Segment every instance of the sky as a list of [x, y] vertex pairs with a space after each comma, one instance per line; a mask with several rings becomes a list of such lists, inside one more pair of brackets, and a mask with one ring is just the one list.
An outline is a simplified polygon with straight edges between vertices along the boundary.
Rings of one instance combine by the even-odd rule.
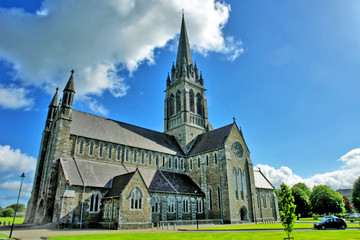
[[360, 175], [360, 113], [359, 109], [360, 43], [360, 1], [354, 0], [297, 0], [291, 1], [269, 0], [218, 1], [208, 0], [174, 0], [170, 1], [124, 0], [42, 0], [0, 0], [0, 206], [4, 207], [16, 202], [20, 184], [20, 174], [26, 172], [20, 202], [26, 204], [30, 196], [34, 174], [48, 107], [57, 86], [61, 96], [71, 70], [75, 70], [74, 76], [76, 93], [73, 108], [158, 131], [163, 132], [163, 108], [167, 75], [175, 59], [183, 9], [193, 58], [204, 75], [209, 119], [215, 129], [231, 123], [234, 116], [238, 125], [242, 129], [254, 168], [260, 168], [276, 188], [282, 181], [291, 186], [302, 181], [311, 188], [315, 185], [324, 184], [334, 189], [351, 188], [354, 182]]

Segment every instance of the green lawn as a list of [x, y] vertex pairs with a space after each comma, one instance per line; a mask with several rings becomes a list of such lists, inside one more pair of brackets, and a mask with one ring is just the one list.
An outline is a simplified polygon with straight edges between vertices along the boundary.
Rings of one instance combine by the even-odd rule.
[[[50, 237], [49, 240], [96, 240], [100, 239], [115, 240], [152, 240], [173, 240], [177, 239], [198, 240], [221, 240], [233, 239], [250, 240], [257, 239], [276, 240], [283, 239], [287, 235], [283, 232], [255, 232], [233, 233], [190, 233], [179, 232], [175, 233], [130, 233], [108, 234], [79, 235], [73, 236], [64, 236]], [[291, 235], [297, 240], [339, 240], [337, 239], [358, 240], [360, 237], [360, 231], [348, 231], [340, 230], [338, 231], [315, 231], [305, 232], [303, 231], [295, 232]]]
[[[209, 230], [234, 229], [242, 229], [240, 230], [247, 229], [282, 229], [284, 228], [281, 223], [274, 223], [272, 224], [252, 224], [232, 225], [228, 225], [216, 227], [208, 228], [201, 228], [200, 226], [200, 230]], [[294, 225], [294, 229], [305, 228], [313, 228], [313, 224], [311, 223], [295, 223]], [[359, 224], [353, 223], [347, 223], [349, 229], [350, 228], [358, 228], [360, 227]]]
[[0, 235], [0, 239], [8, 239], [9, 235], [1, 234]]
[[[7, 226], [8, 224], [9, 220], [11, 225], [12, 224], [13, 218], [14, 217], [0, 217], [1, 225], [2, 227], [5, 220], [6, 224]], [[15, 222], [15, 224], [22, 224], [24, 222], [25, 218], [23, 217], [16, 217]]]

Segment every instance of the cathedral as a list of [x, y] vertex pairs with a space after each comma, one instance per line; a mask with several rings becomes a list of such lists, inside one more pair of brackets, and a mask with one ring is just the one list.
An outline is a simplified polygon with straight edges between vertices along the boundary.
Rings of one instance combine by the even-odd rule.
[[79, 111], [73, 109], [76, 83], [73, 70], [63, 92], [62, 100], [58, 101], [58, 88], [50, 104], [41, 143], [32, 192], [27, 209], [25, 223], [42, 224], [53, 224], [59, 227], [85, 228], [94, 227], [121, 229], [148, 228], [165, 224], [191, 224], [195, 221], [214, 223], [269, 222], [279, 220], [277, 199], [272, 185], [260, 171], [253, 169], [250, 153], [241, 130], [234, 121], [228, 125], [215, 129], [209, 123], [203, 76], [192, 59], [185, 21], [183, 15], [182, 20], [176, 61], [166, 79], [166, 94], [164, 104], [164, 132], [159, 132], [126, 123]]

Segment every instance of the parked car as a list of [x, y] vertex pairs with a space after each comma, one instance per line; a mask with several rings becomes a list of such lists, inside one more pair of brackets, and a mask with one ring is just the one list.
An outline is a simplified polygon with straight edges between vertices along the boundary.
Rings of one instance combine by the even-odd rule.
[[320, 219], [325, 219], [334, 218], [338, 218], [338, 217], [331, 215], [326, 215], [324, 216]]
[[340, 218], [326, 218], [321, 221], [322, 222], [314, 223], [314, 228], [325, 230], [327, 228], [329, 228], [346, 229], [347, 225], [345, 220]]

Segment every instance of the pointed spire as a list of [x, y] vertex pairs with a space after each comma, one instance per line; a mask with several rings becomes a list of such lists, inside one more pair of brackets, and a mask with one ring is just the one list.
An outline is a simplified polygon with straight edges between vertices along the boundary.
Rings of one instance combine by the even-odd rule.
[[67, 91], [71, 91], [75, 93], [74, 82], [73, 78], [74, 70], [71, 70], [71, 75], [66, 86], [64, 90], [64, 92]]
[[201, 70], [200, 73], [200, 77], [199, 81], [200, 85], [204, 85], [204, 80]]
[[184, 18], [184, 14], [182, 14], [182, 21], [180, 35], [178, 49], [176, 65], [177, 66], [181, 67], [182, 63], [182, 59], [185, 58], [188, 65], [193, 64], [192, 59], [188, 37]]
[[166, 84], [168, 88], [171, 84], [171, 80], [170, 79], [169, 72], [167, 77]]
[[50, 107], [57, 107], [58, 105], [58, 92], [59, 88], [57, 86], [56, 91], [56, 92], [49, 106]]

